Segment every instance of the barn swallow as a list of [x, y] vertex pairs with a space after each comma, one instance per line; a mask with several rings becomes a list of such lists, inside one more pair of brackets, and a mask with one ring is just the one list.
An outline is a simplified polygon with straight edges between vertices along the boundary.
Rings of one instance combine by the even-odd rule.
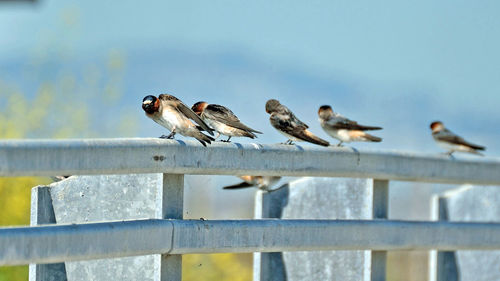
[[146, 96], [143, 100], [142, 107], [148, 117], [157, 123], [171, 131], [170, 135], [160, 137], [163, 138], [172, 139], [178, 133], [184, 136], [188, 136], [196, 138], [202, 145], [206, 146], [206, 143], [210, 143], [215, 140], [211, 137], [203, 134], [200, 130], [190, 119], [197, 123], [200, 127], [211, 135], [213, 135], [213, 130], [194, 112], [177, 98], [171, 95], [166, 94], [162, 94], [157, 98], [151, 95]]
[[329, 146], [329, 142], [326, 141], [318, 137], [313, 134], [308, 130], [308, 126], [297, 118], [285, 105], [281, 105], [279, 101], [274, 99], [271, 99], [267, 101], [265, 108], [266, 112], [270, 114], [270, 121], [272, 126], [289, 139], [284, 144], [293, 144], [293, 141], [305, 141], [324, 146]]
[[341, 146], [343, 142], [363, 141], [368, 142], [379, 142], [383, 139], [369, 134], [363, 131], [372, 130], [381, 130], [381, 127], [368, 126], [360, 125], [355, 121], [350, 120], [332, 110], [331, 106], [327, 105], [323, 105], [318, 109], [319, 121], [325, 132], [334, 138], [338, 139], [340, 141], [337, 146]]
[[277, 183], [281, 178], [282, 177], [276, 176], [240, 176], [240, 178], [244, 181], [240, 183], [233, 185], [223, 187], [223, 189], [237, 189], [251, 187], [255, 186], [260, 189], [263, 190], [269, 191], [269, 188]]
[[217, 139], [221, 134], [229, 137], [227, 140], [223, 140], [223, 142], [230, 142], [231, 137], [248, 137], [253, 139], [257, 137], [254, 133], [262, 134], [262, 133], [247, 126], [240, 122], [237, 116], [229, 109], [223, 106], [215, 104], [209, 104], [206, 102], [201, 101], [196, 103], [192, 106], [192, 110], [201, 117], [202, 120], [212, 128], [220, 134], [215, 138]]
[[485, 147], [467, 142], [461, 137], [455, 134], [446, 128], [441, 121], [437, 121], [430, 123], [430, 127], [432, 131], [432, 135], [437, 144], [444, 149], [448, 150], [447, 154], [451, 156], [453, 152], [457, 151], [460, 152], [466, 152], [483, 156], [478, 150], [485, 150]]

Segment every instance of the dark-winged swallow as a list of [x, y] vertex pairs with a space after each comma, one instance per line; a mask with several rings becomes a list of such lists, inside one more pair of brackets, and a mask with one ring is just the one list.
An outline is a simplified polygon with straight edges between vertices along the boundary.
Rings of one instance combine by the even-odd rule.
[[444, 149], [449, 150], [447, 154], [451, 156], [453, 152], [457, 151], [460, 152], [465, 152], [479, 155], [484, 156], [479, 151], [485, 150], [485, 147], [467, 142], [461, 137], [455, 134], [446, 128], [441, 121], [436, 121], [429, 124], [432, 131], [432, 135], [437, 144]]
[[178, 133], [182, 135], [196, 138], [202, 145], [206, 146], [206, 143], [210, 143], [215, 140], [211, 136], [204, 135], [192, 120], [198, 124], [200, 128], [206, 131], [211, 135], [213, 135], [213, 130], [195, 113], [187, 106], [174, 96], [166, 94], [162, 94], [157, 98], [151, 95], [147, 96], [143, 99], [142, 106], [147, 116], [157, 123], [171, 131], [170, 135], [160, 137], [171, 139]]
[[284, 144], [293, 144], [293, 141], [305, 141], [324, 146], [329, 146], [329, 142], [326, 141], [318, 137], [313, 134], [308, 130], [308, 126], [297, 118], [285, 105], [281, 105], [279, 101], [274, 99], [271, 99], [267, 101], [265, 108], [267, 113], [271, 114], [270, 119], [271, 125], [288, 138], [287, 142]]
[[233, 185], [223, 187], [223, 189], [239, 189], [243, 188], [252, 187], [254, 186], [262, 190], [264, 190], [269, 191], [271, 186], [275, 185], [281, 178], [282, 177], [276, 176], [240, 176], [240, 178], [244, 181], [240, 183]]
[[338, 146], [341, 146], [343, 142], [352, 142], [356, 141], [373, 142], [379, 142], [383, 139], [369, 134], [364, 131], [371, 130], [381, 130], [381, 127], [368, 126], [360, 125], [356, 122], [348, 119], [332, 110], [331, 106], [327, 105], [323, 105], [318, 109], [319, 121], [325, 132], [334, 138], [339, 140]]
[[254, 133], [262, 134], [262, 133], [247, 126], [240, 122], [239, 118], [229, 109], [223, 106], [215, 104], [209, 104], [205, 102], [201, 101], [194, 104], [192, 108], [193, 111], [200, 116], [203, 121], [216, 131], [218, 132], [216, 139], [222, 134], [229, 138], [223, 142], [229, 142], [232, 137], [248, 137], [253, 139], [257, 137]]

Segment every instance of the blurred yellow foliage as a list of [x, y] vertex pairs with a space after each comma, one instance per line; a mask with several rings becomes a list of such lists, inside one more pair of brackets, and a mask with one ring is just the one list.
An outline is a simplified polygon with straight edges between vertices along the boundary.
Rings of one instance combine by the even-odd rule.
[[[123, 68], [125, 64], [124, 56], [114, 50], [110, 55], [107, 65], [106, 76], [96, 67], [93, 72], [88, 72], [82, 77], [78, 77], [72, 72], [64, 71], [59, 75], [42, 83], [33, 94], [26, 94], [17, 87], [0, 80], [0, 139], [43, 138], [58, 138], [81, 137], [127, 134], [133, 134], [135, 130], [135, 121], [123, 116], [122, 112], [112, 116], [115, 120], [106, 120], [96, 112], [92, 112], [88, 110], [102, 98], [111, 101], [119, 99], [122, 92], [120, 88]], [[0, 178], [0, 226], [23, 225], [29, 225], [31, 188], [38, 185], [45, 185], [52, 181], [48, 178], [21, 177], [17, 178]], [[8, 281], [28, 280], [28, 266], [17, 266], [15, 267], [0, 267], [0, 281]], [[114, 130], [98, 128], [91, 131], [92, 119], [98, 119], [98, 124], [104, 124], [108, 121], [119, 122], [125, 120], [129, 123], [125, 126], [112, 126]], [[33, 77], [41, 76], [45, 72], [43, 59], [32, 66], [28, 71]]]
[[[137, 127], [136, 122], [132, 116], [122, 109], [113, 110], [113, 114], [105, 116], [95, 107], [102, 101], [110, 105], [121, 98], [123, 92], [120, 87], [123, 76], [122, 72], [125, 65], [124, 55], [115, 50], [110, 52], [109, 59], [103, 68], [91, 64], [80, 78], [68, 71], [64, 71], [54, 79], [44, 82], [32, 96], [24, 93], [20, 90], [0, 80], [0, 139], [27, 138], [41, 138], [98, 137], [124, 135], [128, 136], [133, 135]], [[252, 265], [251, 255], [218, 254], [216, 255], [187, 255], [183, 257], [183, 280], [252, 280], [251, 269]], [[32, 187], [51, 183], [48, 178], [21, 177], [23, 178], [0, 178], [0, 226], [11, 225], [28, 225], [30, 212], [30, 191]], [[15, 267], [0, 267], [0, 281], [19, 281], [28, 279], [28, 266], [17, 266]], [[40, 67], [39, 71], [43, 74], [43, 61], [39, 61], [32, 68]], [[34, 77], [40, 74], [32, 73]]]
[[[24, 177], [20, 178], [0, 178], [0, 225], [29, 225], [30, 209], [30, 193], [31, 187], [42, 184], [46, 184], [50, 182], [48, 178], [41, 178]], [[15, 267], [0, 267], [0, 281], [9, 280], [9, 281], [26, 280], [28, 279], [28, 273], [27, 266], [17, 266]]]
[[247, 281], [252, 279], [252, 254], [207, 254], [203, 255], [197, 254], [183, 255], [183, 268], [182, 272], [184, 281], [203, 281], [220, 280], [243, 281]]

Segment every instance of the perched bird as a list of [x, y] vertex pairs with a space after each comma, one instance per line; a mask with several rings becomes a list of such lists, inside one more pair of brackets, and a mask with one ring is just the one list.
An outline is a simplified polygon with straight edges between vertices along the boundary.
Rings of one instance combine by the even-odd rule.
[[70, 175], [63, 175], [59, 176], [51, 176], [51, 178], [54, 182], [58, 182], [66, 179], [70, 177]]
[[227, 140], [222, 140], [225, 142], [229, 142], [232, 137], [248, 137], [253, 139], [257, 137], [254, 133], [262, 134], [262, 133], [247, 126], [241, 123], [237, 116], [229, 109], [223, 106], [215, 104], [209, 104], [206, 102], [201, 101], [196, 103], [191, 107], [193, 111], [200, 116], [203, 121], [216, 131], [218, 132], [216, 139], [221, 135], [229, 136]]
[[171, 131], [170, 135], [160, 137], [171, 139], [178, 133], [184, 136], [194, 137], [205, 146], [215, 139], [202, 133], [200, 130], [190, 119], [197, 123], [200, 127], [211, 135], [213, 135], [213, 130], [194, 112], [177, 98], [171, 95], [162, 94], [157, 97], [150, 95], [146, 96], [143, 100], [142, 107], [148, 117], [157, 123]]
[[451, 156], [453, 152], [457, 151], [460, 152], [466, 152], [483, 156], [478, 150], [485, 150], [485, 147], [467, 142], [461, 137], [455, 134], [446, 128], [441, 121], [437, 121], [430, 123], [430, 127], [432, 131], [432, 135], [437, 144], [444, 149], [448, 150], [447, 154]]
[[240, 178], [244, 181], [240, 183], [233, 185], [223, 187], [223, 189], [237, 189], [251, 187], [255, 186], [260, 189], [263, 190], [269, 191], [269, 188], [277, 183], [281, 178], [282, 177], [276, 176], [240, 176]]
[[281, 105], [279, 101], [274, 99], [271, 99], [267, 101], [265, 108], [267, 113], [271, 114], [270, 119], [271, 125], [288, 138], [287, 142], [284, 144], [293, 144], [293, 141], [305, 141], [324, 146], [329, 146], [329, 142], [326, 141], [318, 137], [313, 134], [308, 130], [308, 126], [297, 118], [288, 108], [283, 105]]
[[334, 138], [338, 139], [340, 141], [337, 146], [341, 146], [343, 142], [363, 141], [366, 142], [379, 142], [383, 139], [369, 134], [363, 131], [374, 130], [381, 130], [381, 127], [368, 126], [360, 125], [356, 122], [348, 119], [332, 110], [331, 106], [327, 105], [323, 105], [318, 109], [319, 121], [325, 132]]

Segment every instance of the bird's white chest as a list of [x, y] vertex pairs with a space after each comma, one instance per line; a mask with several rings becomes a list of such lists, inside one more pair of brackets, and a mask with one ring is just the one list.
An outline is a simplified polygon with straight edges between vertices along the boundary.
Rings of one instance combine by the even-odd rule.
[[270, 187], [276, 183], [281, 179], [280, 177], [270, 176], [263, 176], [261, 180], [258, 185], [259, 189], [263, 189], [266, 190]]
[[339, 129], [341, 130], [337, 130], [337, 134], [338, 138], [339, 139], [344, 142], [349, 142], [353, 139], [352, 138], [350, 134], [349, 130], [345, 129]]
[[171, 131], [174, 129], [178, 132], [181, 132], [193, 125], [192, 122], [176, 110], [172, 108], [168, 107], [164, 107], [161, 114], [154, 121]]
[[221, 122], [206, 118], [203, 118], [203, 120], [208, 126], [212, 128], [216, 131], [223, 135], [228, 136], [234, 136], [234, 134], [233, 132], [235, 129]]
[[343, 142], [349, 142], [351, 141], [351, 137], [348, 130], [344, 129], [334, 129], [330, 127], [327, 125], [322, 124], [322, 126], [326, 133], [330, 135], [330, 136], [339, 140]]
[[446, 150], [453, 151], [469, 151], [465, 147], [460, 145], [454, 144], [448, 142], [436, 140], [437, 145]]

